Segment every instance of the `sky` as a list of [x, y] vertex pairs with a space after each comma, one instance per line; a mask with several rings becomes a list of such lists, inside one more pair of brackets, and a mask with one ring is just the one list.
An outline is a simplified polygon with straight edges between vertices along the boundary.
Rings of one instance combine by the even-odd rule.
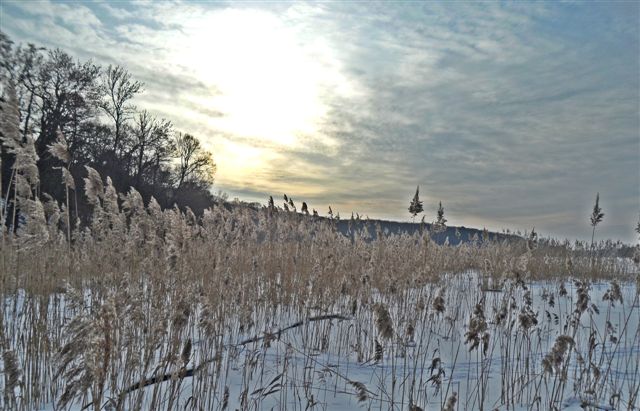
[[266, 202], [269, 195], [281, 200], [283, 192], [325, 215], [330, 205], [345, 218], [353, 212], [374, 218], [410, 221], [408, 206], [419, 184], [427, 221], [434, 220], [440, 200], [450, 224], [499, 230], [535, 230], [545, 237], [591, 239], [589, 219], [597, 191], [605, 216], [595, 236], [633, 242], [640, 209], [640, 2], [434, 2], [394, 1], [382, 2], [336, 1], [306, 2], [114, 1], [108, 2], [0, 1], [0, 28], [17, 43], [34, 43], [50, 48], [58, 47], [81, 59], [124, 66], [146, 86], [135, 104], [173, 122], [179, 130], [195, 134], [213, 154], [218, 167], [214, 188], [245, 201]]

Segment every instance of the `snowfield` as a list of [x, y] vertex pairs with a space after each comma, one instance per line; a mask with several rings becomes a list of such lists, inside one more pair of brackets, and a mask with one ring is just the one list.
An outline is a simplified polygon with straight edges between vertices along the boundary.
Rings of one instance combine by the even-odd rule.
[[[103, 394], [104, 409], [278, 409], [295, 410], [410, 409], [436, 410], [445, 409], [462, 410], [492, 409], [547, 410], [550, 404], [558, 409], [630, 410], [639, 408], [640, 366], [640, 310], [636, 283], [623, 283], [617, 292], [609, 281], [584, 285], [571, 281], [506, 282], [497, 287], [474, 273], [445, 276], [440, 286], [430, 285], [389, 296], [376, 292], [357, 300], [346, 295], [330, 306], [293, 309], [285, 305], [258, 305], [247, 317], [235, 316], [222, 319], [223, 326], [208, 330], [205, 316], [215, 315], [207, 305], [199, 303], [182, 325], [188, 331], [174, 352], [180, 357], [167, 361], [171, 343], [153, 347], [148, 358], [133, 349], [114, 353], [123, 370], [113, 369], [113, 387], [119, 387], [118, 393], [107, 388]], [[44, 298], [30, 308], [46, 314], [46, 323], [68, 325], [73, 317], [95, 305], [95, 297], [88, 289], [83, 293], [69, 291]], [[5, 333], [21, 365], [27, 355], [22, 344], [29, 331], [24, 291], [14, 297], [5, 297], [2, 316]], [[60, 393], [77, 379], [72, 372], [56, 372], [62, 358], [42, 347], [38, 375], [34, 377], [42, 389]], [[90, 403], [90, 396], [74, 396], [64, 405], [59, 396], [51, 395], [36, 408], [82, 410]], [[22, 399], [38, 386], [19, 384], [14, 389], [15, 399], [9, 402], [6, 393], [0, 404], [3, 409], [28, 409]], [[551, 356], [560, 335], [571, 340], [555, 360]], [[147, 361], [146, 387], [141, 374], [130, 368], [143, 361]], [[89, 356], [85, 354], [76, 372], [87, 366]], [[6, 390], [6, 377], [0, 380], [0, 390]], [[60, 333], [62, 328], [50, 327], [49, 333]], [[190, 341], [190, 352], [186, 353], [184, 340]], [[151, 378], [168, 376], [163, 383]], [[71, 341], [70, 349], [82, 350]], [[101, 344], [98, 338], [88, 344]], [[5, 361], [0, 369], [8, 371]]]

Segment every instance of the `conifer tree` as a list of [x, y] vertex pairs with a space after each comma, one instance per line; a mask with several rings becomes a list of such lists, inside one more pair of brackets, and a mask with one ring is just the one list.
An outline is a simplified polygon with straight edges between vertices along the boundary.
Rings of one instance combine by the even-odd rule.
[[446, 231], [446, 224], [447, 220], [444, 216], [444, 209], [441, 202], [439, 202], [439, 207], [437, 213], [437, 219], [434, 225], [434, 230], [436, 233], [440, 233]]
[[423, 211], [423, 204], [421, 200], [420, 202], [419, 195], [419, 186], [417, 186], [417, 189], [408, 209], [414, 219], [417, 215]]

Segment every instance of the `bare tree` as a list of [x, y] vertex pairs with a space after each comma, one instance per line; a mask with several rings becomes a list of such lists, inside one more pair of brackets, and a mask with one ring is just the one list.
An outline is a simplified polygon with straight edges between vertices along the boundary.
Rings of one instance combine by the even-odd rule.
[[72, 155], [78, 139], [83, 138], [78, 134], [82, 124], [93, 118], [95, 114], [96, 102], [99, 98], [99, 88], [97, 84], [100, 68], [90, 62], [82, 63], [73, 61], [72, 57], [61, 50], [57, 49], [48, 53], [47, 58], [39, 68], [36, 80], [34, 94], [39, 99], [40, 117], [39, 133], [36, 144], [39, 156], [47, 153], [47, 147], [57, 139], [57, 130], [60, 129], [65, 135], [69, 144], [69, 148]]
[[176, 188], [178, 189], [187, 181], [205, 184], [211, 184], [214, 178], [216, 167], [211, 153], [203, 149], [199, 140], [190, 134], [182, 133], [178, 133], [174, 140], [174, 155], [180, 161], [176, 169], [177, 181]]
[[170, 155], [170, 135], [172, 131], [172, 123], [166, 119], [159, 120], [154, 117], [145, 110], [137, 115], [135, 126], [133, 130], [134, 144], [131, 151], [135, 159], [134, 170], [133, 174], [136, 186], [139, 187], [142, 178], [147, 169], [153, 166], [159, 166], [168, 160]]
[[[162, 206], [170, 206], [173, 201], [180, 206], [202, 211], [212, 203], [213, 197], [209, 190], [216, 168], [211, 154], [203, 148], [197, 139], [189, 135], [176, 136], [169, 121], [155, 118], [147, 112], [137, 110], [133, 103], [136, 95], [142, 91], [143, 83], [135, 80], [127, 70], [117, 65], [102, 68], [89, 61], [80, 61], [59, 49], [49, 51], [31, 44], [16, 46], [8, 36], [0, 31], [0, 123], [6, 123], [7, 88], [1, 85], [9, 82], [15, 86], [15, 98], [11, 106], [16, 109], [15, 144], [22, 147], [27, 141], [35, 143], [35, 156], [40, 174], [39, 183], [30, 185], [37, 195], [47, 193], [58, 201], [62, 201], [75, 208], [76, 217], [90, 210], [84, 198], [76, 198], [74, 190], [72, 196], [60, 182], [60, 177], [71, 182], [74, 177], [82, 189], [85, 165], [90, 166], [100, 173], [111, 177], [114, 187], [122, 191], [133, 185], [146, 198], [154, 196]], [[0, 144], [0, 190], [4, 201], [0, 201], [0, 214], [6, 213], [7, 196], [16, 179], [12, 172], [16, 156], [5, 144]], [[65, 156], [61, 159], [59, 150], [51, 151], [52, 147], [61, 148], [60, 133], [64, 134]]]
[[42, 48], [38, 48], [30, 43], [26, 49], [21, 47], [16, 50], [16, 62], [18, 66], [17, 83], [22, 90], [22, 111], [24, 112], [23, 129], [23, 141], [32, 131], [31, 121], [36, 109], [35, 104], [35, 97], [36, 83], [35, 79], [37, 72], [43, 61], [43, 57], [41, 53]]
[[113, 147], [113, 152], [117, 151], [121, 142], [123, 125], [132, 116], [135, 111], [135, 107], [128, 102], [138, 93], [142, 90], [143, 83], [133, 80], [130, 73], [120, 66], [112, 66], [111, 64], [103, 74], [101, 87], [105, 96], [99, 105], [114, 122], [115, 132]]

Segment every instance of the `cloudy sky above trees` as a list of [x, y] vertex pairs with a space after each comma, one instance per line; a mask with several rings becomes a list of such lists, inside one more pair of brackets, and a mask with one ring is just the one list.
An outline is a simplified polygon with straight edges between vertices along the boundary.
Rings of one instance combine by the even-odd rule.
[[325, 213], [329, 205], [346, 217], [353, 211], [372, 217], [409, 220], [408, 205], [418, 184], [428, 221], [435, 219], [438, 201], [442, 201], [450, 224], [491, 228], [529, 229], [533, 227], [544, 235], [585, 239], [590, 237], [589, 215], [597, 191], [606, 216], [597, 236], [632, 241], [640, 207], [640, 10], [637, 2], [602, 2], [586, 4], [545, 2], [531, 3], [402, 2], [384, 3], [337, 2], [305, 3], [144, 2], [101, 2], [6, 1], [1, 2], [0, 28], [18, 43], [32, 42], [50, 48], [59, 47], [81, 59], [125, 66], [146, 88], [135, 104], [173, 121], [177, 128], [195, 134], [213, 151], [218, 167], [215, 187], [241, 199], [265, 203], [270, 194], [279, 199], [283, 192]]

